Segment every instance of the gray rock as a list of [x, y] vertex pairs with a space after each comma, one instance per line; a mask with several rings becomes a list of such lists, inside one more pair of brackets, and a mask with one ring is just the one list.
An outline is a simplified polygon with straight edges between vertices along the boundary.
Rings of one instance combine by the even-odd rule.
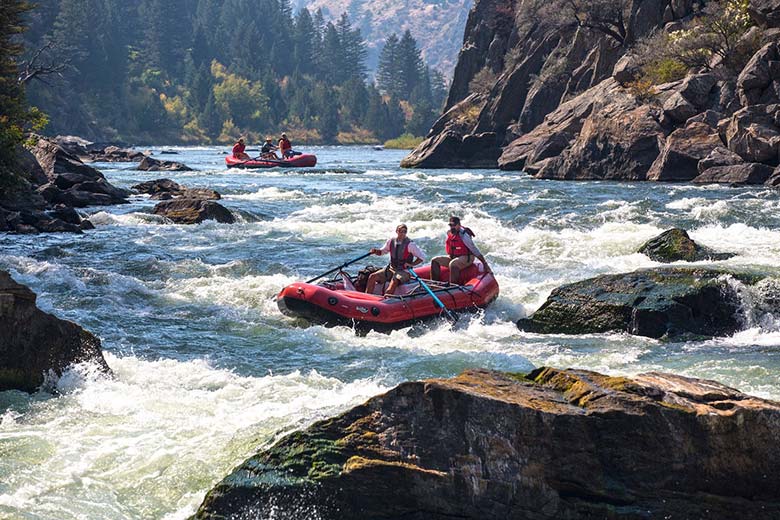
[[676, 130], [667, 138], [662, 152], [654, 162], [647, 173], [646, 179], [654, 181], [674, 182], [689, 181], [698, 175], [697, 164], [710, 154], [713, 149], [722, 145], [720, 137], [712, 127], [704, 123], [691, 123], [684, 128]]
[[217, 192], [211, 189], [201, 188], [190, 189], [169, 179], [158, 179], [141, 183], [132, 187], [132, 189], [140, 193], [149, 194], [153, 200], [164, 200], [174, 198], [188, 198], [193, 199], [216, 200], [221, 199], [221, 195]]
[[780, 0], [750, 0], [748, 8], [748, 12], [755, 23], [764, 27], [780, 27]]
[[155, 159], [151, 157], [145, 156], [137, 167], [138, 170], [147, 171], [191, 171], [193, 169], [181, 163], [171, 161], [167, 161]]
[[684, 123], [690, 118], [699, 113], [699, 110], [679, 92], [675, 93], [666, 100], [663, 105], [663, 109], [665, 114], [676, 123]]
[[697, 115], [692, 117], [685, 122], [689, 124], [695, 122], [700, 123], [704, 123], [717, 130], [719, 122], [726, 119], [722, 113], [717, 111], [711, 110], [707, 110]]
[[778, 158], [778, 147], [780, 143], [780, 129], [777, 125], [776, 119], [780, 112], [780, 105], [752, 105], [738, 111], [732, 116], [726, 129], [726, 140], [729, 150], [737, 154], [747, 162], [756, 162], [777, 164]]
[[688, 75], [683, 81], [679, 91], [681, 95], [696, 107], [700, 109], [705, 108], [709, 105], [710, 98], [713, 88], [717, 82], [716, 74], [708, 73]]
[[211, 201], [195, 199], [176, 199], [159, 202], [154, 208], [152, 213], [163, 216], [178, 224], [192, 224], [199, 223], [205, 220], [215, 220], [221, 223], [234, 223], [235, 219], [231, 212], [221, 205], [215, 202]]
[[[772, 42], [765, 45], [758, 51], [753, 56], [745, 66], [739, 75], [737, 81], [737, 91], [741, 102], [743, 106], [764, 103], [768, 102], [764, 97], [765, 91], [770, 87], [774, 79], [779, 79], [779, 76], [772, 76], [778, 72], [774, 67], [770, 68], [770, 62], [777, 61], [780, 57], [780, 49], [777, 42]], [[774, 102], [778, 102], [775, 98]]]
[[767, 183], [773, 173], [773, 167], [758, 163], [744, 163], [735, 165], [719, 166], [706, 169], [691, 182], [698, 183], [717, 183], [740, 184], [749, 184], [754, 185]]
[[613, 69], [612, 76], [618, 83], [624, 86], [634, 81], [640, 72], [640, 69], [635, 59], [630, 53], [620, 58]]
[[630, 377], [610, 377], [590, 371], [541, 367], [529, 373], [508, 373], [471, 369], [454, 378], [407, 382], [352, 409], [287, 436], [249, 458], [209, 491], [192, 520], [263, 518], [289, 520], [313, 517], [324, 520], [405, 519], [412, 520], [651, 519], [667, 517], [675, 519], [777, 518], [780, 514], [778, 499], [780, 455], [776, 447], [780, 441], [780, 404], [747, 395], [716, 382], [654, 372]]
[[639, 253], [644, 254], [653, 260], [658, 262], [669, 263], [679, 261], [691, 262], [709, 260], [724, 260], [736, 255], [732, 253], [719, 253], [698, 244], [690, 238], [685, 230], [677, 228], [672, 228], [651, 239], [643, 244], [638, 250]]
[[698, 162], [697, 166], [697, 170], [699, 174], [703, 173], [707, 169], [719, 166], [728, 166], [740, 164], [744, 162], [741, 157], [722, 146], [717, 146], [703, 159]]
[[[0, 270], [0, 391], [12, 389], [33, 392], [44, 382], [44, 375], [51, 372], [59, 376], [70, 364], [88, 361], [94, 363], [106, 373], [111, 373], [102, 355], [100, 340], [74, 323], [57, 318], [38, 309], [36, 305], [36, 295], [26, 286], [16, 283], [7, 272]], [[24, 225], [20, 225], [21, 232], [25, 232]]]
[[[519, 328], [531, 332], [561, 334], [583, 334], [616, 331], [656, 338], [677, 338], [685, 336], [726, 336], [740, 330], [740, 303], [735, 290], [723, 280], [724, 272], [706, 269], [665, 268], [653, 270], [642, 270], [624, 274], [604, 275], [559, 287], [554, 290], [546, 301], [531, 317], [518, 322]], [[744, 278], [747, 283], [758, 281]]]

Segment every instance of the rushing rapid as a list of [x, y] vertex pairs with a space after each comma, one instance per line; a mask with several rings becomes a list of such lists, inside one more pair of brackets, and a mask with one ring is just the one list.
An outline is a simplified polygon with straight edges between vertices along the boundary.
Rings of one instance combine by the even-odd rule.
[[[193, 513], [208, 489], [238, 463], [287, 432], [342, 411], [407, 379], [450, 376], [474, 366], [521, 372], [542, 365], [588, 368], [615, 375], [661, 370], [717, 380], [758, 396], [780, 399], [780, 315], [771, 304], [780, 287], [780, 196], [776, 190], [671, 184], [539, 181], [517, 172], [470, 170], [414, 171], [396, 167], [405, 152], [356, 147], [315, 147], [318, 169], [227, 170], [218, 148], [176, 148], [175, 159], [198, 170], [191, 172], [140, 172], [125, 164], [97, 164], [111, 182], [123, 187], [165, 176], [187, 186], [216, 189], [239, 219], [236, 224], [171, 225], [149, 212], [155, 202], [139, 195], [128, 205], [88, 209], [96, 229], [81, 235], [0, 235], [0, 267], [38, 293], [39, 307], [83, 326], [100, 337], [115, 378], [106, 378], [88, 366], [79, 366], [51, 385], [59, 395], [0, 392], [0, 519], [182, 519]], [[716, 250], [737, 252], [729, 261], [699, 263], [764, 273], [773, 277], [759, 285], [766, 295], [742, 289], [744, 329], [732, 337], [674, 344], [622, 334], [548, 336], [519, 332], [514, 321], [535, 311], [557, 285], [603, 274], [659, 265], [635, 251], [644, 241], [673, 226], [686, 228], [693, 239]], [[442, 254], [448, 216], [458, 214], [472, 230], [502, 289], [493, 305], [452, 325], [443, 320], [389, 334], [357, 335], [351, 328], [311, 326], [280, 314], [274, 298], [282, 287], [307, 279], [384, 243], [401, 221], [429, 258]]]

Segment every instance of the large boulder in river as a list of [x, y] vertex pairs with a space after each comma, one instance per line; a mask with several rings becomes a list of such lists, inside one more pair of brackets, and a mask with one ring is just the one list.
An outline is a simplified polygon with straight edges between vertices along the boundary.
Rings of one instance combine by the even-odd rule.
[[555, 288], [541, 307], [529, 318], [518, 320], [518, 326], [524, 331], [557, 334], [583, 334], [616, 331], [655, 338], [689, 336], [722, 336], [732, 334], [741, 329], [740, 301], [735, 289], [727, 280], [730, 275], [749, 284], [755, 282], [757, 278], [708, 269], [666, 268], [651, 270], [641, 270], [629, 273], [604, 275]]
[[685, 230], [677, 228], [672, 228], [646, 242], [637, 251], [646, 255], [654, 261], [667, 263], [679, 261], [685, 261], [690, 262], [706, 260], [720, 260], [732, 257], [734, 253], [717, 253], [706, 247], [701, 246], [691, 239]]
[[630, 378], [607, 376], [584, 370], [561, 370], [543, 367], [524, 375], [473, 369], [451, 379], [434, 379], [405, 383], [346, 412], [284, 437], [278, 443], [246, 460], [207, 494], [194, 520], [251, 518], [345, 520], [382, 519], [437, 520], [458, 519], [483, 520], [713, 518], [749, 518], [766, 520], [780, 517], [780, 449], [780, 403], [753, 397], [713, 381], [652, 372]]
[[41, 385], [48, 374], [60, 375], [70, 365], [81, 362], [93, 362], [106, 373], [110, 371], [103, 357], [99, 339], [73, 322], [60, 319], [37, 308], [35, 294], [26, 286], [16, 283], [7, 272], [0, 270], [0, 391], [14, 389], [32, 392]]
[[179, 162], [160, 160], [145, 156], [137, 167], [138, 170], [149, 171], [191, 171], [193, 169]]
[[178, 224], [192, 224], [199, 223], [205, 220], [215, 220], [221, 223], [234, 223], [235, 219], [231, 212], [223, 206], [215, 202], [209, 200], [195, 199], [176, 199], [172, 200], [166, 200], [157, 204], [152, 213], [163, 216]]

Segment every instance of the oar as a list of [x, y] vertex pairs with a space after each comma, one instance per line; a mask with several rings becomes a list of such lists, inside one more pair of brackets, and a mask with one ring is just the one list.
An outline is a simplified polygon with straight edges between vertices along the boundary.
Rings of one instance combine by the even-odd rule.
[[455, 322], [458, 320], [457, 315], [447, 308], [428, 286], [416, 273], [411, 267], [407, 269], [410, 273], [430, 295], [431, 295], [435, 302], [442, 310], [450, 321]]
[[320, 275], [304, 283], [312, 283], [317, 280], [329, 274], [340, 270], [356, 262], [373, 254], [373, 253], [369, 252], [369, 253], [363, 255], [359, 257], [349, 261]]

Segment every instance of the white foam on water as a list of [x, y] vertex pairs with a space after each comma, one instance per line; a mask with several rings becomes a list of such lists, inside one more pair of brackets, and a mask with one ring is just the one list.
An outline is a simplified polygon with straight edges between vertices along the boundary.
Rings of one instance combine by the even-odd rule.
[[247, 378], [224, 370], [216, 370], [205, 361], [144, 360], [107, 354], [106, 358], [115, 375], [109, 378], [84, 365], [75, 368], [58, 381], [59, 397], [33, 396], [26, 413], [9, 418], [7, 412], [0, 423], [0, 440], [5, 454], [0, 460], [0, 474], [5, 485], [1, 487], [0, 510], [15, 517], [55, 518], [153, 518], [184, 519], [193, 513], [207, 490], [245, 458], [270, 443], [279, 434], [334, 414], [387, 389], [371, 379], [347, 383], [312, 372]]
[[267, 275], [251, 275], [239, 277], [229, 277], [217, 274], [203, 277], [191, 277], [186, 279], [170, 280], [164, 292], [168, 297], [194, 303], [201, 302], [207, 302], [211, 304], [235, 307], [244, 307], [257, 309], [266, 315], [278, 316], [279, 314], [274, 298], [282, 288], [294, 282], [297, 278], [281, 274]]
[[725, 262], [730, 265], [742, 265], [763, 266], [775, 272], [780, 264], [780, 231], [769, 229], [752, 227], [742, 223], [725, 226], [719, 224], [709, 225], [688, 231], [689, 235], [698, 243], [708, 246], [717, 251], [736, 253], [740, 255]]
[[307, 198], [307, 196], [302, 190], [287, 190], [272, 186], [272, 187], [261, 188], [252, 193], [242, 194], [225, 195], [223, 198], [228, 199], [251, 200], [295, 200]]
[[87, 217], [93, 225], [97, 227], [112, 226], [132, 226], [156, 224], [163, 224], [167, 220], [162, 216], [149, 213], [138, 212], [121, 214], [109, 213], [105, 211], [98, 212]]

